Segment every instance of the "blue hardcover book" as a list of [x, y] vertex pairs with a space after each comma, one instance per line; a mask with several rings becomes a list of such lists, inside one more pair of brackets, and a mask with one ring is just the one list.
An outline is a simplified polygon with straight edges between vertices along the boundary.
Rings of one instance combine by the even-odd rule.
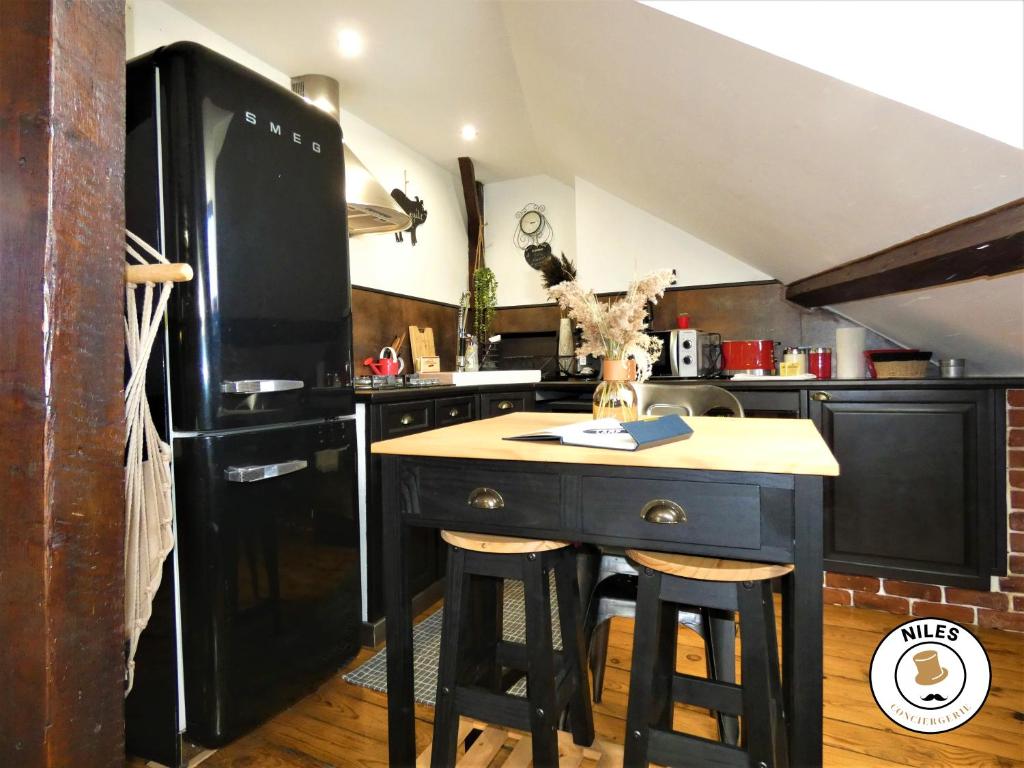
[[689, 438], [693, 431], [678, 415], [671, 414], [662, 417], [622, 423], [614, 419], [603, 419], [587, 421], [527, 434], [504, 438], [511, 440], [538, 441], [556, 441], [566, 445], [633, 451]]
[[636, 444], [636, 449], [640, 449], [652, 447], [689, 438], [693, 433], [693, 429], [679, 416], [675, 414], [670, 414], [654, 419], [649, 419], [623, 423], [622, 427], [633, 439]]

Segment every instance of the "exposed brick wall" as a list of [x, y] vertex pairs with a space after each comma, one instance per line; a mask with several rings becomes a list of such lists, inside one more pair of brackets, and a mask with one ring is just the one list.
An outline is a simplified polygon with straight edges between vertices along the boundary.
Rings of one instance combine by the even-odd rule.
[[869, 577], [832, 573], [825, 573], [824, 601], [828, 604], [869, 608], [917, 617], [933, 617], [986, 627], [1024, 632], [1024, 389], [1007, 391], [1007, 465], [1008, 551], [1006, 575], [995, 580], [992, 591], [987, 592]]

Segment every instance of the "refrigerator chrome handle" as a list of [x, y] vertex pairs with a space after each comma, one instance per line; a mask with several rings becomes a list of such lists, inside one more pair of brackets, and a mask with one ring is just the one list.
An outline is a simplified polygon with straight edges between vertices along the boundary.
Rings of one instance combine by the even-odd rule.
[[269, 392], [277, 392], [304, 388], [304, 382], [299, 380], [273, 379], [252, 379], [248, 380], [222, 381], [220, 387], [220, 392], [231, 394], [253, 394]]
[[308, 467], [308, 460], [290, 460], [273, 464], [238, 467], [228, 467], [225, 471], [225, 478], [230, 482], [240, 482], [245, 483], [259, 481], [288, 474], [299, 471]]

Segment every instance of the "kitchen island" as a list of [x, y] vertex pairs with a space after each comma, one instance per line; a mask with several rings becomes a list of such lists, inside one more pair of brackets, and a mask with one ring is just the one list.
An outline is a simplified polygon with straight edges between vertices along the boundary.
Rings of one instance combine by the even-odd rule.
[[[502, 438], [572, 422], [578, 415], [518, 413], [375, 443], [370, 450], [382, 459], [385, 594], [387, 619], [390, 763], [414, 764], [412, 611], [408, 577], [408, 544], [413, 527], [441, 528], [524, 537], [563, 539], [617, 547], [633, 547], [716, 557], [795, 564], [795, 571], [783, 581], [783, 672], [793, 765], [820, 765], [822, 745], [822, 478], [839, 475], [839, 466], [811, 422], [799, 420], [688, 418], [695, 432], [691, 439], [638, 452], [626, 452], [513, 442]], [[665, 499], [684, 508], [686, 519], [674, 524], [648, 522], [639, 512], [649, 502]], [[478, 509], [466, 501], [481, 487], [501, 495], [499, 510]]]

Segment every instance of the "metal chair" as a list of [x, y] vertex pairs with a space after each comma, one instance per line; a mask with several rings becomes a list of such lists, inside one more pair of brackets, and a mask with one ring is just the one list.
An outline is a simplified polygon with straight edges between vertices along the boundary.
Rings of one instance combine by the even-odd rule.
[[744, 417], [743, 404], [729, 391], [717, 386], [701, 384], [637, 384], [638, 404], [638, 413], [645, 416], [657, 416], [676, 413], [682, 416], [707, 416], [705, 415]]
[[[621, 551], [602, 548], [589, 578], [581, 574], [581, 583], [590, 585], [585, 624], [585, 631], [588, 643], [588, 661], [593, 677], [593, 697], [595, 702], [601, 702], [610, 630], [609, 620], [614, 616], [635, 617], [638, 573]], [[676, 413], [683, 417], [714, 415], [744, 417], [742, 404], [731, 392], [711, 384], [637, 384], [638, 414], [648, 416]], [[724, 612], [697, 608], [681, 607], [678, 613], [678, 623], [691, 629], [703, 637], [709, 678], [727, 682], [735, 682], [735, 627], [732, 615]], [[735, 745], [738, 735], [738, 725], [734, 717], [716, 712], [721, 740]]]

